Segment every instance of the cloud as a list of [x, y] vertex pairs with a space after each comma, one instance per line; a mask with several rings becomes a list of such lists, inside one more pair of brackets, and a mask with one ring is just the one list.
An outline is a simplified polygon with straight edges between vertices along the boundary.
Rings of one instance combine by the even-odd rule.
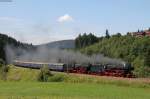
[[68, 39], [70, 39], [74, 37], [72, 33], [74, 33], [70, 24], [69, 27], [64, 25], [65, 26], [63, 26], [59, 24], [42, 23], [36, 22], [36, 23], [29, 20], [26, 20], [14, 17], [0, 17], [0, 33], [4, 33], [22, 42], [35, 44], [36, 45], [53, 41]]
[[68, 22], [73, 21], [73, 19], [69, 14], [65, 14], [65, 15], [59, 17], [57, 21], [61, 23], [64, 22]]
[[19, 19], [12, 17], [0, 17], [0, 21], [18, 21]]

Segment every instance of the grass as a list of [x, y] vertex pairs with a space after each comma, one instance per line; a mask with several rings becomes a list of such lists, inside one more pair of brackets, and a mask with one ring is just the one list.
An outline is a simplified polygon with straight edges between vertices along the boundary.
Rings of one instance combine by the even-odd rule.
[[34, 99], [38, 98], [41, 99], [45, 98], [47, 99], [51, 98], [62, 99], [149, 99], [150, 97], [150, 93], [149, 95], [150, 89], [148, 88], [137, 88], [121, 86], [118, 86], [106, 84], [105, 85], [101, 84], [97, 84], [81, 83], [62, 83], [64, 82], [59, 83], [53, 82], [49, 83], [35, 82], [1, 82], [0, 85], [0, 98], [7, 98], [12, 99], [17, 97], [22, 98], [29, 98]]
[[94, 76], [88, 75], [75, 74], [71, 74], [52, 72], [55, 75], [49, 78], [49, 82], [37, 82], [37, 78], [39, 71], [40, 70], [37, 70], [22, 68], [12, 66], [11, 65], [8, 73], [7, 76], [7, 81], [0, 81], [0, 99], [150, 99], [150, 79], [142, 79], [144, 78], [136, 79], [123, 78], [107, 77]]
[[[51, 73], [55, 75], [49, 78], [49, 82], [59, 82], [76, 83], [91, 83], [96, 84], [94, 83], [101, 84], [110, 84], [119, 86], [123, 86], [140, 87], [149, 87], [150, 89], [150, 79], [148, 78], [133, 78], [135, 79], [127, 78], [110, 77], [100, 76], [85, 75], [77, 74], [69, 74], [57, 72], [53, 72]], [[23, 68], [12, 66], [11, 65], [8, 73], [7, 76], [7, 81], [28, 82], [37, 82], [37, 77], [39, 73], [39, 70]]]
[[9, 70], [8, 74], [7, 75], [7, 80], [10, 81], [24, 81], [22, 82], [27, 81], [36, 81], [37, 79], [37, 75], [38, 77], [39, 70], [30, 69], [26, 68], [16, 67], [12, 65], [8, 66], [10, 67]]

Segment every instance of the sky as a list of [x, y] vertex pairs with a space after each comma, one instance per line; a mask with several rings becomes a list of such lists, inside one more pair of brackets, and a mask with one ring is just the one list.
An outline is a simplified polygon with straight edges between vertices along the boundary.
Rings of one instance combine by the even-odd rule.
[[15, 38], [20, 41], [34, 44], [34, 45], [46, 43], [54, 41], [68, 39], [72, 39], [76, 38], [79, 34], [88, 33], [92, 33], [98, 36], [104, 36], [107, 28], [111, 35], [119, 32], [123, 34], [130, 32], [136, 31], [139, 29], [146, 29], [150, 27], [150, 15], [149, 11], [150, 7], [150, 0], [0, 0], [0, 33], [6, 34]]

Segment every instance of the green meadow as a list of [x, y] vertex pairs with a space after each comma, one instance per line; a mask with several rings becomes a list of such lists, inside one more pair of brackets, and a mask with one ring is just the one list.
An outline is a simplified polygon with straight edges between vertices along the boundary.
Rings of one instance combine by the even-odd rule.
[[5, 81], [0, 80], [0, 99], [150, 99], [150, 83], [149, 79], [131, 79], [125, 78], [127, 79], [121, 78], [104, 77], [96, 76], [89, 76], [85, 75], [73, 74], [60, 73], [52, 72], [55, 76], [48, 81], [50, 82], [38, 82], [36, 78], [38, 74], [39, 70], [28, 69], [11, 66], [10, 65], [10, 69], [7, 75], [7, 80]]
[[0, 85], [0, 98], [6, 98], [13, 99], [17, 98], [22, 99], [26, 98], [37, 99], [44, 99], [42, 98], [50, 99], [54, 98], [55, 99], [149, 99], [150, 97], [150, 89], [146, 88], [135, 88], [122, 86], [118, 86], [106, 84], [98, 84], [80, 83], [74, 83], [52, 82], [45, 83], [35, 82], [1, 82]]

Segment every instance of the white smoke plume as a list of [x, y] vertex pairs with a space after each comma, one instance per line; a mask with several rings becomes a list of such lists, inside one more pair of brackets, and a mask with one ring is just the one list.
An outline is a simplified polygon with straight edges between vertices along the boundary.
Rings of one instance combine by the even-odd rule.
[[12, 63], [14, 60], [18, 60], [28, 62], [46, 62], [59, 63], [57, 62], [62, 63], [72, 64], [70, 63], [87, 64], [89, 63], [94, 64], [121, 64], [125, 63], [121, 60], [117, 59], [113, 59], [106, 57], [105, 57], [101, 54], [95, 54], [91, 56], [88, 56], [80, 53], [80, 52], [68, 50], [54, 49], [50, 49], [44, 46], [40, 47], [39, 47], [35, 50], [26, 51], [26, 50], [18, 48], [12, 47], [14, 46], [7, 45], [5, 48], [7, 61], [8, 63]]

